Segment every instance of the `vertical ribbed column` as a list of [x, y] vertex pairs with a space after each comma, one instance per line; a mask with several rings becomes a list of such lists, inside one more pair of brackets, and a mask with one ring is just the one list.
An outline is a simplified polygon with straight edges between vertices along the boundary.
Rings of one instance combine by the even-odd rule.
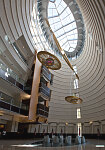
[[36, 118], [36, 114], [38, 99], [38, 93], [39, 89], [40, 77], [41, 68], [41, 64], [37, 58], [37, 57], [36, 55], [36, 60], [34, 72], [33, 79], [32, 89], [31, 94], [30, 106], [29, 111], [29, 120], [35, 120]]

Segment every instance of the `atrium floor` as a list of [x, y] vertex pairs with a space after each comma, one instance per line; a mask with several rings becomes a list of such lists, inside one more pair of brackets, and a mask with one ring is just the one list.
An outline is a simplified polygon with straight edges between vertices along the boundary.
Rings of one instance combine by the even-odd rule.
[[[76, 145], [72, 146], [58, 147], [30, 147], [30, 145], [28, 146], [26, 145], [32, 143], [36, 140], [38, 139], [32, 140], [34, 139], [26, 140], [27, 139], [19, 140], [1, 140], [0, 138], [0, 150], [39, 150], [37, 149], [44, 150], [50, 150], [48, 149], [53, 150], [102, 150], [100, 149], [104, 150], [103, 149], [105, 150], [105, 140], [93, 140], [87, 139], [85, 144]], [[96, 147], [96, 145], [104, 145], [104, 147]]]

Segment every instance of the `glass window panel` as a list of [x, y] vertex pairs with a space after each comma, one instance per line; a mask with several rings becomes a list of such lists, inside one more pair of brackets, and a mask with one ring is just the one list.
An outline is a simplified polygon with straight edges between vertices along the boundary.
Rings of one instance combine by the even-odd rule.
[[71, 36], [67, 36], [69, 40], [71, 39], [75, 39], [75, 35], [69, 35]]
[[57, 9], [58, 13], [60, 14], [64, 9], [62, 5], [59, 5]]
[[55, 32], [55, 36], [58, 37], [59, 36], [57, 32]]
[[64, 8], [68, 6], [67, 5], [63, 0], [61, 2], [61, 4]]
[[53, 20], [54, 23], [60, 22], [60, 18], [58, 17], [54, 17]]
[[58, 14], [57, 10], [55, 9], [51, 9], [53, 10], [52, 15], [53, 16], [57, 16]]
[[73, 40], [68, 42], [71, 44], [69, 45], [73, 44], [77, 44], [77, 40]]
[[65, 10], [60, 16], [61, 20], [62, 20], [68, 16], [68, 15]]
[[69, 16], [67, 17], [66, 18], [62, 20], [62, 24], [63, 26], [69, 24], [71, 22]]
[[54, 19], [53, 18], [49, 18], [49, 21], [50, 25], [54, 23]]
[[70, 18], [73, 22], [74, 19], [73, 15], [71, 14], [73, 13], [70, 14]]
[[78, 136], [80, 136], [81, 138], [82, 134], [82, 127], [81, 123], [78, 123]]
[[72, 24], [69, 25], [64, 27], [65, 32], [67, 32], [73, 29], [74, 28], [70, 25]]
[[55, 26], [55, 30], [56, 30], [62, 27], [62, 26], [61, 22], [59, 22], [54, 25]]
[[56, 0], [55, 2], [56, 8], [57, 8], [62, 1], [63, 0]]
[[68, 6], [66, 10], [64, 10], [68, 13], [66, 14], [71, 14], [71, 12]]
[[78, 87], [78, 79], [75, 79], [74, 82], [74, 89], [77, 89]]
[[66, 36], [65, 38], [60, 41], [60, 45], [63, 46], [61, 45], [66, 44], [67, 40]]
[[77, 119], [81, 118], [81, 115], [80, 108], [77, 108]]
[[65, 44], [64, 46], [61, 47], [66, 51], [68, 51], [70, 47], [68, 44], [69, 43]]
[[76, 44], [70, 44], [70, 47], [75, 48], [76, 46]]
[[52, 25], [51, 28], [54, 32], [55, 30], [55, 26]]
[[71, 24], [73, 28], [76, 28], [76, 23], [74, 22]]
[[70, 48], [69, 51], [69, 52], [73, 52], [74, 50], [74, 48]]
[[55, 32], [56, 33], [59, 35], [63, 34], [64, 33], [64, 29], [63, 28]]
[[48, 16], [51, 17], [52, 17], [53, 13], [53, 9], [48, 9]]
[[55, 8], [55, 4], [51, 2], [49, 2], [49, 7], [48, 5], [49, 9], [54, 8]]

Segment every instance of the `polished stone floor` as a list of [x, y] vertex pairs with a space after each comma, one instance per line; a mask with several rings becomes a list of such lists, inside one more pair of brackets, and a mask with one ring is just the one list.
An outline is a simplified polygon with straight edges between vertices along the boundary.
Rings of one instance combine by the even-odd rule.
[[[21, 140], [1, 140], [0, 138], [0, 150], [39, 150], [37, 149], [42, 150], [102, 150], [100, 149], [104, 150], [103, 149], [105, 150], [105, 147], [102, 147], [101, 146], [102, 145], [104, 145], [105, 146], [105, 140], [86, 140], [86, 143], [84, 144], [76, 145], [72, 146], [60, 147], [36, 147], [34, 144], [34, 147], [29, 147], [33, 145], [30, 145], [31, 142], [32, 143], [36, 140], [38, 139], [32, 140], [34, 139], [30, 140], [23, 140], [25, 139]], [[96, 147], [96, 145], [100, 145], [100, 146], [100, 147]], [[27, 145], [28, 143], [29, 145]]]

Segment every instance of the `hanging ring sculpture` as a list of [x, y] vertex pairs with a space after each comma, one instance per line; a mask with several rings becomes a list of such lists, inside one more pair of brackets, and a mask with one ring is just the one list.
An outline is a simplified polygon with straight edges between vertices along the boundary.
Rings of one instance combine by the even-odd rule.
[[45, 66], [50, 69], [55, 70], [57, 70], [61, 68], [61, 63], [57, 57], [50, 53], [46, 51], [41, 51], [39, 52], [38, 52], [37, 56], [39, 61]]
[[75, 104], [81, 104], [83, 100], [81, 98], [74, 96], [68, 96], [64, 98], [66, 99], [65, 100], [70, 103]]

